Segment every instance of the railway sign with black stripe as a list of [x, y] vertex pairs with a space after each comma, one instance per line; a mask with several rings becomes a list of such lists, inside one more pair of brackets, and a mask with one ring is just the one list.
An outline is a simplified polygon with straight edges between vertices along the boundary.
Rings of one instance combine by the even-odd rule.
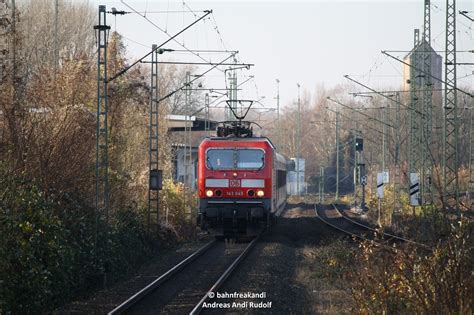
[[385, 172], [381, 172], [383, 173], [377, 173], [377, 196], [379, 199], [383, 199], [384, 197], [384, 178]]
[[419, 194], [420, 196], [419, 190], [420, 192], [419, 179], [419, 174], [417, 173], [410, 173], [410, 185], [409, 189], [410, 197], [410, 204], [413, 206], [418, 206], [420, 205]]

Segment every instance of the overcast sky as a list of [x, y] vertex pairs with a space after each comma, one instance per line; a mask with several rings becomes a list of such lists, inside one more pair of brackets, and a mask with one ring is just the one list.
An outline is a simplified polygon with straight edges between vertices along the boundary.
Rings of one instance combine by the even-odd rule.
[[[423, 1], [285, 1], [218, 1], [214, 2], [186, 1], [184, 6], [182, 1], [124, 0], [127, 5], [140, 12], [147, 12], [146, 17], [149, 21], [137, 14], [113, 17], [108, 15], [108, 23], [123, 35], [132, 59], [145, 54], [153, 43], [160, 44], [169, 38], [160, 28], [173, 35], [191, 22], [206, 9], [212, 9], [213, 13], [208, 19], [195, 25], [183, 34], [178, 40], [188, 49], [211, 50], [239, 50], [239, 61], [256, 65], [250, 69], [237, 72], [240, 83], [252, 74], [256, 78], [243, 86], [239, 97], [248, 98], [266, 97], [263, 101], [268, 107], [275, 105], [276, 79], [280, 80], [281, 104], [288, 104], [297, 97], [297, 83], [301, 83], [301, 88], [313, 93], [317, 86], [323, 85], [328, 88], [349, 82], [342, 76], [347, 74], [375, 88], [398, 88], [402, 80], [402, 64], [381, 54], [382, 50], [397, 50], [392, 54], [402, 58], [413, 46], [413, 28], [422, 28], [423, 18]], [[439, 50], [444, 60], [445, 24], [445, 1], [433, 0], [431, 5], [432, 19], [432, 42], [434, 49]], [[474, 24], [464, 17], [457, 15], [458, 33], [457, 50], [474, 50]], [[473, 66], [458, 66], [459, 85], [473, 86]], [[206, 86], [220, 88], [225, 86], [223, 72], [213, 70], [204, 82]], [[201, 61], [197, 56], [182, 51], [161, 55], [162, 60]], [[108, 10], [115, 6], [118, 10], [132, 11], [119, 0], [94, 0], [92, 5], [105, 4]], [[474, 18], [473, 1], [457, 1], [456, 11], [465, 10]], [[473, 53], [459, 52], [457, 62], [474, 62]], [[229, 54], [201, 54], [201, 58], [218, 62]], [[170, 43], [165, 47], [177, 49], [186, 49], [176, 43]], [[204, 72], [208, 67], [198, 67], [194, 74]], [[182, 11], [186, 12], [163, 13], [163, 11]], [[353, 86], [353, 91], [361, 91], [357, 86]]]

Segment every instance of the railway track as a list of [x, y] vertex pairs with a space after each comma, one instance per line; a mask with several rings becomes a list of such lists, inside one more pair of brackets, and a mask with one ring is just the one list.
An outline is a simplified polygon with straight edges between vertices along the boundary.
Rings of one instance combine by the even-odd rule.
[[316, 216], [324, 223], [329, 226], [345, 234], [357, 239], [362, 240], [368, 240], [368, 236], [367, 234], [371, 231], [360, 225], [356, 225], [345, 219], [343, 215], [335, 208], [323, 209], [315, 204], [314, 208]]
[[[357, 221], [348, 216], [345, 212], [340, 210], [334, 205], [332, 205], [332, 209], [326, 209], [323, 211], [315, 205], [315, 212], [317, 217], [324, 223], [341, 232], [357, 239], [374, 241], [381, 246], [390, 247], [389, 243], [398, 242], [409, 243], [424, 249], [427, 250], [432, 250], [430, 247], [424, 244], [408, 239], [389, 233], [383, 232], [374, 228]], [[380, 238], [376, 240], [373, 239], [376, 234]]]
[[226, 243], [222, 241], [213, 240], [205, 245], [125, 301], [108, 313], [109, 315], [122, 314], [155, 314], [159, 313], [192, 314], [199, 314], [203, 308], [204, 303], [211, 299], [213, 293], [217, 291], [253, 247], [257, 241], [259, 237], [255, 237], [249, 244], [237, 243]]

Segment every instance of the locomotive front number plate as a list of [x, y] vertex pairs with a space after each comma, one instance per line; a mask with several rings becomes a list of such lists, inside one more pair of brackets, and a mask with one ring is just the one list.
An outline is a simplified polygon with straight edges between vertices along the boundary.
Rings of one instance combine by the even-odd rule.
[[227, 191], [226, 194], [227, 197], [243, 197], [244, 195], [245, 194], [241, 191]]
[[230, 180], [230, 187], [241, 187], [241, 181], [239, 180]]

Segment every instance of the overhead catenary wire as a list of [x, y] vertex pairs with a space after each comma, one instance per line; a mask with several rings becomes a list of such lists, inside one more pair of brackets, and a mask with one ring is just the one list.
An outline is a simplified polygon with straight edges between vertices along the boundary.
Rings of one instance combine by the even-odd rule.
[[382, 53], [416, 70], [424, 74], [425, 75], [427, 75], [444, 84], [458, 91], [471, 97], [474, 97], [474, 94], [472, 94], [457, 87], [452, 85], [453, 84], [448, 83], [441, 79], [421, 69], [403, 61], [393, 56], [385, 51], [382, 51]]
[[423, 117], [424, 117], [424, 114], [423, 113], [404, 104], [399, 101], [396, 100], [367, 86], [351, 78], [350, 77], [349, 75], [345, 75], [344, 77], [349, 80], [371, 91], [382, 96], [383, 97], [390, 100], [391, 101], [396, 103], [405, 108], [412, 110]]
[[[198, 54], [193, 52], [193, 51], [177, 40], [175, 39], [178, 35], [182, 33], [183, 31], [180, 32], [176, 35], [172, 36], [165, 30], [145, 16], [141, 14], [135, 9], [129, 5], [123, 0], [121, 0], [121, 3], [128, 7], [129, 9], [143, 17], [143, 18], [156, 28], [171, 38], [167, 41], [164, 43], [170, 42], [171, 40], [177, 43], [187, 51], [198, 57], [200, 59], [206, 62], [210, 62], [207, 60]], [[212, 14], [212, 10], [205, 10], [204, 13], [207, 13], [206, 14], [191, 24], [192, 25], [196, 24], [200, 20], [204, 19], [207, 15]], [[218, 69], [222, 72], [224, 70]], [[185, 29], [187, 29], [191, 26], [189, 26]]]
[[159, 98], [158, 102], [164, 101], [163, 100], [170, 97], [179, 91], [183, 90], [185, 87], [193, 83], [193, 82], [207, 74], [209, 72], [216, 68], [221, 64], [228, 60], [230, 58], [234, 56], [232, 55], [230, 55], [220, 62], [221, 63], [216, 64], [209, 69], [207, 70], [203, 73], [199, 75], [197, 75], [191, 80], [181, 87], [176, 90], [172, 92], [171, 92], [160, 99]]
[[204, 11], [205, 14], [198, 19], [194, 21], [176, 34], [172, 36], [167, 40], [153, 49], [142, 57], [137, 60], [130, 65], [124, 68], [107, 80], [107, 82], [110, 82], [114, 80], [118, 77], [124, 74], [130, 69], [134, 66], [153, 53], [172, 40], [173, 40], [182, 33], [197, 23], [211, 13], [213, 11]]

